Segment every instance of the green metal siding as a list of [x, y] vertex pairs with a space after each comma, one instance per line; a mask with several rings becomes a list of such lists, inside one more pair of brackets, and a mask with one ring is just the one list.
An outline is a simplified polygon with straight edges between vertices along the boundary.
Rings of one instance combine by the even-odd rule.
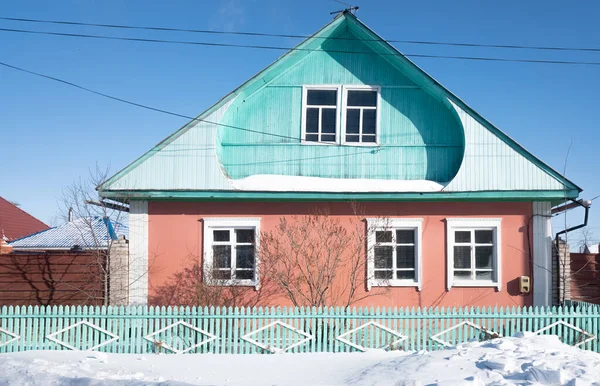
[[[223, 127], [218, 129], [220, 141], [217, 152], [227, 175], [234, 179], [260, 174], [292, 175], [337, 178], [357, 178], [450, 181], [459, 169], [464, 149], [462, 128], [455, 114], [444, 104], [417, 86], [381, 56], [343, 53], [338, 51], [370, 51], [366, 45], [352, 40], [326, 40], [321, 49], [334, 52], [313, 52], [303, 58], [262, 88], [248, 95], [242, 93], [223, 116], [222, 123], [299, 139], [281, 138], [249, 132], [240, 132]], [[331, 145], [304, 145], [300, 143], [302, 119], [302, 85], [381, 85], [379, 116], [380, 122], [380, 148]], [[357, 38], [350, 31], [336, 37]]]
[[[236, 192], [230, 178], [239, 178], [259, 173], [351, 178], [424, 179], [451, 183], [433, 199], [542, 199], [575, 198], [581, 189], [528, 152], [388, 44], [352, 15], [342, 14], [298, 46], [299, 50], [289, 52], [228, 95], [193, 121], [171, 135], [99, 187], [100, 194], [118, 199], [128, 197], [158, 198], [179, 197], [205, 199], [233, 199], [251, 194], [253, 199], [344, 199], [365, 198], [362, 194], [323, 192], [317, 195], [291, 192]], [[329, 146], [302, 146], [299, 142], [301, 122], [301, 85], [317, 83], [381, 85], [381, 148]], [[367, 193], [370, 199], [396, 200], [400, 199], [425, 200], [432, 199], [431, 194]], [[201, 119], [223, 124], [236, 123], [238, 127], [298, 138], [286, 139], [249, 133], [229, 127], [218, 127]], [[343, 53], [343, 51], [361, 51], [378, 52], [382, 56]], [[335, 39], [327, 40], [331, 37], [355, 36], [364, 42]]]

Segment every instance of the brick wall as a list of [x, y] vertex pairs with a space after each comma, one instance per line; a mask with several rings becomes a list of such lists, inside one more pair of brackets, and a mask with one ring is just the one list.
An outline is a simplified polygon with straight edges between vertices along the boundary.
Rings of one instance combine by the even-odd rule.
[[561, 240], [559, 241], [558, 250], [556, 247], [556, 242], [553, 240], [552, 253], [552, 275], [553, 287], [552, 301], [553, 305], [560, 305], [566, 300], [571, 300], [571, 289], [570, 280], [571, 264], [569, 248], [567, 244]]

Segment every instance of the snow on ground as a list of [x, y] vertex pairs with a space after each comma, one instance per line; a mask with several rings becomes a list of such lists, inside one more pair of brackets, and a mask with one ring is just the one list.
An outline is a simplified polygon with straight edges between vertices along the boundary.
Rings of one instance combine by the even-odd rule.
[[526, 336], [519, 338], [501, 338], [486, 342], [475, 342], [442, 351], [409, 353], [373, 350], [365, 353], [343, 353], [252, 355], [159, 355], [107, 354], [92, 352], [69, 352], [33, 351], [0, 355], [0, 385], [145, 385], [150, 384], [173, 385], [389, 385], [397, 386], [438, 385], [565, 385], [573, 386], [600, 385], [600, 355], [561, 344], [556, 336]]
[[247, 191], [284, 191], [307, 192], [437, 192], [442, 190], [446, 186], [436, 182], [427, 180], [393, 180], [371, 179], [350, 179], [297, 176], [275, 175], [253, 175], [248, 177], [231, 181], [235, 189]]

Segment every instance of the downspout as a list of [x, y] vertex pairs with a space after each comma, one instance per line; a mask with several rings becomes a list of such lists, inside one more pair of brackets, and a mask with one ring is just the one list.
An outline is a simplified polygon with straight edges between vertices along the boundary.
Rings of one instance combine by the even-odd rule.
[[[561, 231], [557, 232], [555, 236], [555, 247], [557, 254], [557, 266], [560, 273], [560, 241], [559, 236], [566, 233], [577, 230], [584, 227], [588, 225], [589, 211], [592, 203], [591, 200], [585, 200], [581, 199], [576, 201], [571, 199], [572, 203], [555, 208], [552, 210], [552, 214], [560, 213], [565, 211], [579, 206], [584, 208], [585, 210], [583, 223], [576, 226], [570, 227]], [[560, 276], [558, 281], [557, 279], [557, 284], [560, 296]]]

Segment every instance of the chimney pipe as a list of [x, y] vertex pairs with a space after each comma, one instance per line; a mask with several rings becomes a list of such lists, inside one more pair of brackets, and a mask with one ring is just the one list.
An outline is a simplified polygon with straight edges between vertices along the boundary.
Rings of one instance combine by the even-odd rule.
[[73, 209], [71, 206], [68, 211], [68, 222], [72, 222], [73, 220]]

